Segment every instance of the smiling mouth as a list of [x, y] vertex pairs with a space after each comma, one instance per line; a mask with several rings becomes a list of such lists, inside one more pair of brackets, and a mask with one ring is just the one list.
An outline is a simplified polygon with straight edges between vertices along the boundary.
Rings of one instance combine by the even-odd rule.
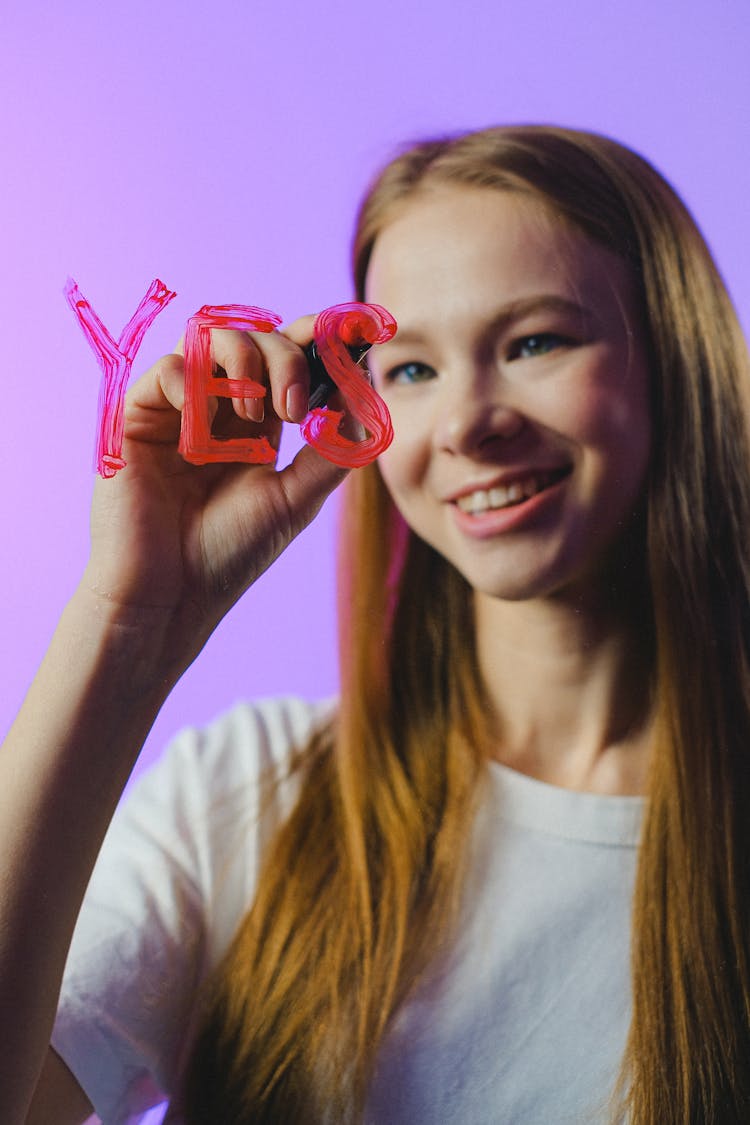
[[570, 473], [570, 467], [564, 467], [559, 469], [531, 474], [528, 477], [488, 489], [479, 489], [456, 500], [456, 505], [463, 511], [470, 514], [478, 514], [488, 511], [512, 507], [520, 504], [557, 483]]

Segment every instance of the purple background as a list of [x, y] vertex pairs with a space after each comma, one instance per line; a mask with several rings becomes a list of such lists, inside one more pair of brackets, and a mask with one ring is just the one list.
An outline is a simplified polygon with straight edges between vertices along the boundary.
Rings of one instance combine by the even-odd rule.
[[[0, 43], [3, 361], [0, 522], [3, 531], [0, 729], [8, 725], [84, 563], [99, 370], [60, 292], [71, 273], [116, 336], [153, 277], [160, 276], [179, 296], [148, 332], [135, 366], [141, 371], [178, 339], [188, 315], [204, 303], [242, 302], [274, 308], [287, 319], [348, 299], [347, 248], [356, 200], [372, 172], [402, 140], [436, 132], [499, 122], [549, 121], [606, 131], [640, 149], [669, 175], [693, 207], [721, 264], [747, 329], [750, 292], [747, 239], [750, 6], [746, 0], [632, 0], [628, 4], [595, 0], [482, 0], [478, 3], [388, 1], [369, 7], [337, 0], [255, 3], [89, 2], [10, 4], [5, 0]], [[204, 721], [238, 697], [292, 691], [314, 696], [336, 690], [333, 596], [334, 502], [226, 621], [170, 699], [147, 746], [148, 758], [179, 725]], [[265, 640], [260, 658], [253, 637]]]

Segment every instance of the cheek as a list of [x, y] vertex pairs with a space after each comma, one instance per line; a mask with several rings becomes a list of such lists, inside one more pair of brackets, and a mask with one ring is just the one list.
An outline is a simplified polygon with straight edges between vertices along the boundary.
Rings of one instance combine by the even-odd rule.
[[410, 475], [408, 467], [408, 458], [404, 458], [399, 448], [394, 448], [397, 438], [386, 453], [381, 455], [378, 460], [378, 465], [380, 473], [388, 491], [394, 499], [407, 488]]
[[571, 386], [568, 393], [558, 399], [559, 410], [558, 421], [561, 431], [568, 434], [583, 446], [599, 447], [604, 451], [632, 445], [635, 450], [650, 442], [650, 408], [647, 379], [641, 370], [631, 370], [626, 375], [612, 376], [609, 368], [579, 387]]
[[589, 463], [593, 468], [589, 480], [592, 488], [606, 488], [615, 507], [622, 503], [629, 507], [642, 490], [647, 474], [652, 444], [650, 411], [644, 394], [610, 393], [595, 393], [576, 404], [572, 403], [567, 413], [571, 432], [577, 432], [582, 449], [589, 454]]
[[393, 413], [394, 437], [392, 444], [378, 459], [379, 468], [386, 484], [391, 493], [407, 490], [418, 483], [425, 472], [429, 463], [430, 444], [427, 437], [417, 432], [414, 427], [403, 423], [395, 412]]

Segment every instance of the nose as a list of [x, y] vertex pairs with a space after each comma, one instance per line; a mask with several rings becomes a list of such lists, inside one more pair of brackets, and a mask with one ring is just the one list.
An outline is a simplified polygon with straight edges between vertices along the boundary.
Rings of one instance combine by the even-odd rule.
[[496, 442], [504, 443], [514, 438], [523, 430], [525, 423], [524, 415], [503, 397], [498, 386], [487, 387], [483, 379], [457, 381], [452, 390], [442, 395], [434, 425], [433, 438], [439, 448], [452, 453], [470, 455], [491, 446]]

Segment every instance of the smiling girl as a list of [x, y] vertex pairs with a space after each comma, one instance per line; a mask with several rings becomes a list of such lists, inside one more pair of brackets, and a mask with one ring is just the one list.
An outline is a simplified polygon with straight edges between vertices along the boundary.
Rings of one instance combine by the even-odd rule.
[[[260, 1122], [507, 1125], [625, 1121], [646, 1125], [750, 1120], [750, 967], [747, 954], [750, 836], [750, 550], [750, 374], [743, 341], [726, 291], [694, 222], [666, 182], [640, 157], [602, 136], [545, 127], [507, 127], [413, 146], [384, 170], [362, 205], [353, 249], [357, 296], [387, 307], [400, 325], [396, 337], [370, 353], [372, 381], [391, 411], [396, 438], [378, 463], [349, 477], [343, 527], [341, 700], [334, 706], [284, 700], [237, 708], [206, 731], [183, 734], [104, 834], [127, 775], [162, 700], [229, 607], [312, 516], [343, 475], [306, 448], [289, 468], [185, 465], [177, 453], [183, 358], [166, 356], [129, 394], [125, 472], [96, 486], [91, 561], [0, 760], [3, 921], [0, 938], [4, 1054], [0, 1101], [3, 1122], [81, 1123], [94, 1106], [106, 1123], [125, 1122], [168, 1093], [170, 1121], [198, 1125]], [[299, 421], [307, 398], [309, 317], [270, 337], [226, 333], [216, 338], [217, 362], [268, 382], [273, 404], [260, 428], [275, 442], [282, 421]], [[77, 925], [48, 1050], [60, 981], [80, 901], [101, 848]]]

